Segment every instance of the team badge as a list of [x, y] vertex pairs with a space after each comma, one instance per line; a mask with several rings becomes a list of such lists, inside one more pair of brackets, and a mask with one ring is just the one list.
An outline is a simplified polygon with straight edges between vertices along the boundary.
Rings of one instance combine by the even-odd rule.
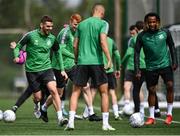
[[47, 42], [48, 47], [49, 46], [51, 45], [51, 41], [49, 39]]
[[164, 35], [162, 33], [160, 36], [159, 34], [159, 39], [163, 39], [164, 37]]
[[36, 45], [38, 45], [38, 40], [35, 40], [34, 43]]

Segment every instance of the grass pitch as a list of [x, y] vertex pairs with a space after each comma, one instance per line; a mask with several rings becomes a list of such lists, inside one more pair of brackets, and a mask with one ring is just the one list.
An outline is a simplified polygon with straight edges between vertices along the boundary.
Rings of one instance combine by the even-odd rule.
[[[162, 120], [157, 120], [156, 125], [148, 126], [144, 126], [140, 128], [133, 128], [129, 125], [128, 121], [128, 117], [123, 117], [123, 120], [119, 121], [115, 121], [111, 112], [110, 115], [110, 123], [115, 129], [116, 127], [116, 131], [103, 131], [101, 130], [102, 122], [90, 122], [87, 120], [76, 120], [75, 123], [75, 130], [73, 131], [64, 131], [64, 127], [61, 127], [57, 126], [56, 114], [52, 106], [48, 110], [49, 121], [48, 123], [44, 123], [41, 119], [36, 119], [33, 114], [33, 106], [32, 99], [29, 99], [29, 100], [25, 102], [23, 106], [17, 111], [16, 117], [16, 121], [12, 123], [5, 123], [4, 121], [0, 121], [0, 135], [180, 135], [180, 109], [174, 109], [173, 112], [173, 119], [175, 122], [168, 126], [164, 124]], [[4, 99], [0, 98], [0, 109], [4, 111], [11, 108], [11, 106], [15, 103], [16, 99]], [[83, 103], [84, 102], [80, 101], [81, 104], [78, 109], [78, 114], [81, 114], [83, 110]], [[95, 112], [99, 115], [101, 115], [100, 112], [100, 108], [96, 108]], [[166, 118], [162, 115], [162, 119]], [[94, 106], [98, 106], [98, 103], [97, 105]], [[148, 115], [148, 113], [145, 114]]]

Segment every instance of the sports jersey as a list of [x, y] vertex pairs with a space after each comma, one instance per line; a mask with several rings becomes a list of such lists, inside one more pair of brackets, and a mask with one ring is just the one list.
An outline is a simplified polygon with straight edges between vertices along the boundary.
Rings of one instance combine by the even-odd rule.
[[[127, 70], [134, 70], [134, 48], [136, 43], [137, 35], [133, 36], [132, 36], [129, 42], [129, 46], [122, 60], [122, 63], [124, 67], [126, 67]], [[140, 56], [140, 68], [142, 69], [146, 68], [145, 59], [144, 53], [143, 49], [141, 49]]]
[[[107, 38], [108, 44], [108, 48], [110, 55], [111, 59], [112, 57], [113, 62], [115, 62], [116, 70], [120, 70], [120, 68], [121, 60], [119, 52], [116, 46], [114, 41], [110, 38], [109, 37]], [[106, 70], [106, 73], [110, 73], [115, 71], [114, 64], [110, 69]], [[105, 66], [107, 63], [107, 59], [104, 53], [103, 54], [104, 62]]]
[[108, 32], [109, 26], [107, 22], [97, 17], [88, 17], [90, 18], [86, 19], [80, 23], [79, 24], [77, 29], [75, 35], [79, 40], [78, 47], [78, 56], [77, 61], [78, 59], [77, 65], [102, 65], [103, 63], [103, 54], [100, 41], [100, 34], [103, 33], [107, 34]]
[[[74, 58], [74, 53], [73, 44], [74, 38], [73, 34], [74, 36], [73, 30], [71, 30], [71, 28], [69, 25], [67, 26], [60, 31], [57, 37], [58, 43], [59, 41], [59, 45], [61, 49], [62, 50], [60, 50], [62, 54], [63, 60], [64, 69], [67, 70], [71, 69], [75, 64], [74, 60], [75, 56]], [[55, 69], [60, 70], [60, 69], [59, 65], [56, 64], [57, 60], [55, 56], [53, 54], [52, 59], [52, 67]]]
[[50, 53], [51, 49], [56, 52], [56, 56], [58, 59], [58, 64], [61, 68], [62, 70], [64, 69], [63, 66], [62, 62], [63, 62], [61, 53], [59, 51], [58, 53], [59, 47], [58, 43], [56, 40], [55, 36], [51, 34], [47, 35], [42, 34], [40, 30], [41, 29], [36, 29], [36, 30], [29, 32], [18, 42], [16, 47], [14, 50], [14, 56], [15, 58], [19, 56], [19, 52], [21, 48], [25, 45], [26, 45], [27, 59], [26, 57], [25, 70], [28, 72], [37, 72], [45, 70], [52, 68], [51, 63], [50, 57]]
[[[137, 38], [137, 42], [135, 46], [135, 58], [136, 69], [140, 68], [139, 67], [139, 52], [141, 48], [142, 47], [144, 51], [145, 55], [146, 68], [148, 71], [152, 71], [158, 69], [164, 68], [170, 66], [171, 64], [171, 59], [172, 57], [172, 62], [173, 64], [177, 64], [177, 58], [173, 40], [169, 31], [165, 29], [160, 29], [156, 31], [145, 31], [139, 34]], [[170, 58], [170, 54], [171, 52], [171, 56]], [[169, 45], [169, 50], [168, 48]], [[170, 49], [170, 53], [169, 51]]]

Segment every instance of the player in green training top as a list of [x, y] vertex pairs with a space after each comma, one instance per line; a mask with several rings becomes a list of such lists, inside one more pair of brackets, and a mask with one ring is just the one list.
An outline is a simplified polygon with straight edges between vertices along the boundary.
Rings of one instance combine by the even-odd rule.
[[155, 13], [149, 13], [145, 16], [144, 20], [145, 24], [145, 28], [143, 32], [138, 35], [137, 40], [135, 47], [135, 66], [136, 76], [138, 79], [141, 75], [141, 72], [139, 68], [139, 56], [141, 48], [143, 48], [145, 56], [146, 70], [146, 78], [147, 88], [149, 92], [148, 100], [150, 116], [149, 117], [145, 123], [147, 125], [155, 124], [154, 112], [155, 104], [156, 85], [158, 84], [158, 80], [159, 76], [161, 76], [166, 86], [167, 92], [167, 115], [166, 119], [164, 123], [168, 125], [172, 123], [172, 116], [173, 100], [174, 96], [173, 91], [173, 70], [176, 70], [178, 65], [176, 52], [175, 49], [174, 43], [171, 35], [169, 31], [165, 29], [160, 28], [160, 17]]
[[[117, 86], [116, 78], [120, 78], [120, 71], [121, 59], [120, 54], [114, 41], [114, 40], [109, 37], [107, 38], [108, 42], [108, 48], [111, 58], [113, 61], [115, 65], [112, 65], [112, 67], [110, 69], [106, 70], [106, 72], [108, 80], [108, 86], [109, 94], [110, 94], [112, 98], [111, 97], [112, 101], [112, 107], [114, 115], [115, 120], [121, 120], [121, 117], [119, 116], [118, 109], [117, 98], [115, 90]], [[93, 100], [97, 91], [97, 87], [93, 80], [91, 82], [91, 89], [93, 98]], [[105, 66], [107, 64], [107, 60], [105, 54], [103, 54], [103, 58]]]
[[[131, 94], [131, 90], [133, 87], [133, 98], [136, 98], [135, 105], [135, 112], [139, 112], [140, 111], [143, 115], [144, 113], [143, 96], [142, 90], [141, 92], [140, 89], [145, 79], [144, 76], [144, 72], [146, 67], [144, 59], [144, 54], [143, 49], [141, 50], [140, 57], [140, 67], [142, 71], [142, 75], [140, 80], [135, 80], [134, 65], [134, 48], [136, 41], [137, 35], [142, 32], [144, 25], [145, 24], [141, 21], [137, 21], [136, 25], [135, 23], [137, 34], [133, 36], [132, 36], [129, 42], [128, 48], [122, 60], [122, 66], [125, 67], [124, 87], [124, 109], [128, 109], [125, 107], [129, 107], [133, 108], [130, 103]], [[139, 93], [141, 97], [141, 103], [140, 105]], [[126, 112], [125, 114], [127, 114]], [[134, 97], [135, 96], [137, 97]]]
[[[80, 15], [76, 13], [70, 16], [70, 24], [65, 26], [59, 33], [57, 37], [58, 42], [61, 49], [63, 60], [64, 68], [67, 74], [69, 79], [72, 81], [74, 80], [74, 77], [76, 73], [75, 69], [76, 69], [73, 45], [75, 31], [77, 27], [81, 20], [82, 20]], [[60, 72], [60, 68], [57, 62], [55, 55], [53, 55], [52, 58], [52, 65], [57, 81], [57, 87], [60, 95], [61, 97], [63, 92], [64, 94], [64, 88], [67, 82], [68, 81], [65, 81], [63, 76], [61, 76]], [[99, 117], [95, 115], [92, 105], [92, 98], [90, 89], [89, 84], [83, 88], [83, 94], [86, 95], [87, 93], [87, 97], [85, 97], [85, 100], [88, 108], [89, 114], [89, 120], [92, 121], [100, 121], [101, 118], [97, 118]], [[50, 99], [48, 97], [48, 99], [44, 105], [43, 104], [43, 109], [45, 109], [46, 110], [49, 105], [50, 104], [52, 103]]]
[[27, 55], [25, 66], [26, 75], [29, 85], [29, 86], [32, 90], [36, 100], [41, 99], [42, 95], [40, 89], [40, 85], [46, 85], [52, 96], [55, 109], [57, 113], [58, 121], [59, 124], [63, 123], [62, 110], [61, 112], [60, 106], [61, 104], [59, 96], [57, 91], [55, 77], [52, 68], [50, 57], [50, 51], [53, 50], [56, 54], [57, 59], [58, 57], [58, 63], [61, 68], [62, 72], [60, 73], [64, 76], [67, 76], [64, 70], [62, 56], [62, 54], [58, 52], [59, 48], [59, 45], [55, 37], [55, 36], [50, 33], [53, 27], [53, 22], [51, 17], [45, 15], [45, 16], [42, 17], [40, 24], [40, 28], [30, 32], [25, 35], [18, 43], [14, 50], [14, 61], [15, 63], [19, 62], [19, 57], [18, 59], [20, 49], [25, 45], [26, 45], [26, 49]]
[[90, 17], [86, 19], [79, 24], [75, 34], [74, 44], [75, 56], [75, 60], [77, 60], [77, 65], [76, 74], [73, 83], [74, 83], [73, 88], [72, 94], [70, 100], [70, 104], [69, 121], [67, 126], [64, 130], [73, 130], [74, 128], [74, 116], [76, 112], [78, 101], [79, 96], [81, 92], [81, 88], [86, 85], [90, 77], [93, 79], [98, 86], [101, 94], [102, 100], [101, 102], [103, 118], [103, 125], [102, 129], [105, 130], [116, 130], [110, 126], [108, 121], [109, 115], [109, 109], [108, 90], [107, 77], [104, 69], [103, 60], [103, 52], [104, 52], [108, 60], [108, 62], [106, 68], [110, 68], [111, 66], [111, 60], [107, 44], [107, 38], [108, 28], [109, 26], [107, 22], [101, 19], [104, 17], [105, 10], [103, 5], [101, 4], [97, 4], [93, 7], [92, 12], [92, 17]]

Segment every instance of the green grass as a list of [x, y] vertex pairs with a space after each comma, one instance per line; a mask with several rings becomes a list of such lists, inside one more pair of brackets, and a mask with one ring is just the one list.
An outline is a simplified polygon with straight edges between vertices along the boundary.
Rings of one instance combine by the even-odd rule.
[[[90, 122], [87, 120], [76, 120], [75, 123], [75, 130], [73, 131], [64, 131], [64, 127], [61, 127], [57, 126], [56, 115], [53, 108], [51, 107], [48, 111], [49, 118], [49, 122], [48, 123], [44, 123], [43, 121], [39, 119], [35, 119], [33, 115], [33, 108], [32, 99], [29, 99], [17, 112], [16, 116], [17, 118], [15, 122], [11, 123], [5, 123], [4, 121], [0, 121], [0, 135], [179, 135], [180, 133], [180, 124], [178, 123], [174, 123], [170, 126], [164, 125], [162, 121], [157, 121], [157, 124], [152, 126], [144, 126], [140, 128], [132, 128], [128, 123], [128, 117], [123, 117], [123, 121], [115, 121], [111, 112], [110, 114], [110, 124], [117, 129], [116, 130], [116, 131], [109, 132], [105, 131], [102, 131], [101, 128], [102, 122]], [[0, 98], [0, 109], [4, 111], [4, 110], [8, 109], [14, 104], [15, 100], [16, 99], [4, 99]], [[180, 109], [174, 109], [174, 120], [180, 122]], [[81, 102], [80, 100], [81, 104], [79, 107], [78, 114], [82, 113], [83, 109], [82, 108], [82, 100]], [[100, 107], [98, 111], [96, 108], [96, 112], [100, 115]], [[161, 117], [164, 118], [166, 117]]]

